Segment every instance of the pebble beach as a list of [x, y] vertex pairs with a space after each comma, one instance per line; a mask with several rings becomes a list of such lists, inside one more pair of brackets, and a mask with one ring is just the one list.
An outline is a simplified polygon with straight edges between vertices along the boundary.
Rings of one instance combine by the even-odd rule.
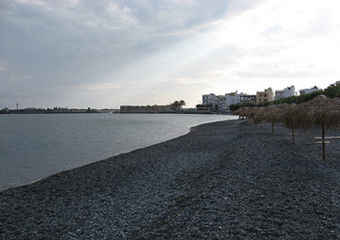
[[[250, 239], [340, 239], [340, 139], [332, 139], [326, 147], [326, 159], [322, 160], [321, 144], [316, 143], [315, 137], [321, 136], [321, 130], [317, 128], [306, 131], [298, 129], [294, 145], [291, 140], [290, 130], [280, 125], [275, 126], [275, 133], [271, 133], [271, 124], [266, 124], [262, 127], [239, 120], [232, 120], [201, 125], [191, 129], [190, 133], [175, 139], [90, 164], [82, 167], [59, 173], [35, 183], [25, 186], [6, 190], [0, 193], [0, 239]], [[326, 130], [326, 136], [340, 136], [340, 130]]]

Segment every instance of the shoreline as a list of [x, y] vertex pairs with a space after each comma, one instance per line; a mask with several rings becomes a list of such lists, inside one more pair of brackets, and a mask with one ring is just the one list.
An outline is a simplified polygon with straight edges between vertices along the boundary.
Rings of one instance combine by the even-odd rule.
[[215, 122], [206, 123], [194, 125], [192, 126], [185, 132], [181, 135], [171, 139], [165, 140], [165, 141], [141, 148], [137, 148], [130, 151], [111, 156], [107, 158], [101, 159], [97, 161], [90, 163], [77, 167], [61, 171], [45, 177], [35, 180], [26, 184], [21, 185], [15, 184], [11, 184], [14, 186], [8, 187], [0, 188], [0, 194], [5, 191], [8, 190], [23, 187], [33, 184], [34, 184], [45, 179], [61, 173], [69, 171], [74, 169], [83, 167], [88, 165], [93, 164], [97, 162], [104, 161], [123, 154], [128, 154], [132, 152], [146, 148], [163, 143], [169, 141], [174, 140], [177, 138], [179, 138], [188, 134], [192, 131], [192, 129], [196, 128], [202, 125], [219, 122], [232, 121], [237, 121], [237, 119], [231, 119], [229, 120], [219, 120]]
[[[19, 238], [77, 239], [81, 238], [128, 239], [174, 238], [191, 239], [259, 238], [264, 239], [291, 238], [309, 239], [313, 238], [336, 239], [340, 238], [340, 229], [338, 225], [340, 218], [340, 163], [330, 163], [337, 159], [339, 145], [335, 142], [327, 150], [326, 161], [321, 161], [321, 153], [313, 142], [313, 137], [319, 134], [319, 129], [299, 133], [295, 145], [290, 143], [289, 130], [279, 126], [274, 134], [270, 133], [269, 126], [262, 131], [256, 126], [230, 120], [210, 123], [192, 127], [189, 134], [154, 145], [56, 174], [32, 184], [0, 192], [0, 218], [3, 224], [0, 229], [0, 238], [6, 239]], [[327, 133], [335, 135], [340, 133], [334, 130]]]
[[[54, 120], [53, 116], [47, 118], [36, 116], [28, 117], [27, 126], [34, 125], [35, 118], [44, 123], [51, 120], [58, 133], [54, 134], [52, 127], [44, 126], [51, 133], [45, 137], [44, 134], [39, 132], [38, 127], [26, 128], [35, 130], [25, 130], [21, 135], [20, 131], [8, 132], [3, 136], [5, 140], [4, 145], [5, 149], [2, 164], [0, 182], [0, 192], [12, 188], [25, 185], [32, 183], [59, 172], [82, 166], [91, 162], [98, 161], [114, 156], [174, 138], [188, 133], [193, 125], [199, 124], [205, 121], [221, 121], [232, 117], [228, 116], [192, 117], [194, 118], [182, 116], [178, 121], [182, 123], [181, 126], [176, 127], [174, 123], [177, 122], [177, 116], [135, 116], [112, 116], [112, 114], [98, 114], [92, 118], [88, 116], [95, 125], [93, 128], [86, 129], [86, 120], [88, 115], [74, 114], [69, 118], [67, 114]], [[61, 125], [73, 120], [71, 119], [79, 119], [80, 123], [76, 126], [76, 130], [68, 129], [67, 134], [61, 136], [64, 127]], [[144, 124], [142, 129], [132, 122], [136, 119], [146, 120], [151, 119], [150, 124]], [[113, 124], [118, 123], [118, 127], [110, 129], [108, 122], [109, 120]], [[127, 119], [133, 125], [129, 128], [127, 123], [120, 120]], [[25, 121], [20, 118], [14, 122], [13, 125], [19, 125], [16, 123]], [[176, 129], [167, 130], [172, 124]], [[24, 143], [27, 138], [32, 139], [29, 143]], [[53, 141], [60, 142], [55, 148]], [[153, 124], [153, 119], [162, 119]], [[11, 122], [11, 117], [3, 123]], [[33, 143], [32, 149], [28, 149], [31, 143]], [[99, 131], [106, 131], [100, 136]], [[99, 125], [100, 121], [106, 121], [101, 125]], [[35, 138], [40, 135], [44, 137]], [[42, 139], [47, 138], [46, 142]], [[160, 129], [155, 131], [152, 129]], [[81, 137], [85, 135], [88, 137]]]

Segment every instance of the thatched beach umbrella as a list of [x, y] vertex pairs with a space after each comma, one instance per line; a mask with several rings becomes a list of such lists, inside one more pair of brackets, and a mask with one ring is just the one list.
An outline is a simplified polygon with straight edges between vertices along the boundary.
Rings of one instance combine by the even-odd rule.
[[340, 105], [340, 98], [338, 97], [336, 97], [332, 99], [333, 103], [334, 101], [335, 103]]
[[270, 122], [272, 126], [272, 133], [274, 133], [274, 123], [276, 122], [280, 122], [281, 118], [282, 120], [283, 108], [287, 106], [287, 104], [281, 104], [279, 105], [270, 105], [263, 107], [257, 108], [253, 118], [254, 118], [254, 123], [260, 123], [261, 125], [261, 130], [262, 128], [262, 122], [265, 121]]
[[281, 104], [279, 105], [270, 105], [267, 107], [263, 117], [264, 119], [265, 120], [271, 123], [272, 129], [272, 133], [274, 133], [274, 123], [277, 122], [281, 122], [282, 120], [284, 111], [283, 111], [286, 106], [287, 108], [287, 104]]
[[340, 98], [336, 97], [332, 99], [334, 101], [338, 103], [340, 103]]
[[255, 124], [256, 124], [260, 123], [261, 127], [262, 130], [263, 128], [263, 122], [265, 119], [264, 117], [268, 107], [259, 107], [254, 109], [255, 111], [254, 110], [253, 120]]
[[299, 126], [297, 121], [296, 116], [294, 113], [294, 109], [296, 108], [296, 104], [294, 103], [292, 104], [286, 105], [286, 106], [282, 108], [279, 115], [278, 116], [278, 120], [279, 122], [283, 122], [286, 126], [292, 129], [292, 142], [295, 143], [295, 129]]
[[242, 107], [244, 108], [240, 108], [232, 112], [234, 113], [231, 114], [236, 115], [237, 115], [241, 118], [244, 118], [246, 116], [244, 114], [246, 109], [248, 108]]
[[254, 107], [246, 107], [239, 109], [233, 112], [233, 115], [239, 115], [241, 117], [245, 117], [249, 120], [253, 119], [256, 111], [256, 108]]
[[333, 100], [324, 95], [319, 95], [312, 100], [298, 105], [296, 107], [292, 112], [293, 116], [293, 122], [295, 122], [295, 125], [301, 127], [308, 128], [312, 126], [321, 126], [322, 130], [323, 159], [325, 159], [325, 127], [330, 127], [338, 125], [340, 121], [340, 103]]
[[253, 120], [256, 112], [257, 111], [256, 107], [249, 107], [251, 108], [247, 108], [244, 112], [245, 117], [247, 117], [249, 119]]
[[[340, 98], [336, 97], [332, 99], [334, 101], [339, 104], [340, 104]], [[339, 123], [336, 123], [335, 127], [337, 128], [339, 125]]]

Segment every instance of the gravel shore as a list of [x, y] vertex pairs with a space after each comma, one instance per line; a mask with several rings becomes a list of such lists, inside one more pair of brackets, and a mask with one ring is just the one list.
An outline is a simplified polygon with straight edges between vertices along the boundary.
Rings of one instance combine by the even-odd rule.
[[[0, 239], [187, 239], [340, 239], [340, 139], [333, 139], [331, 144], [327, 145], [326, 160], [322, 160], [321, 145], [315, 143], [314, 136], [321, 136], [321, 130], [298, 131], [295, 144], [291, 143], [290, 130], [278, 125], [272, 135], [270, 124], [265, 125], [263, 131], [257, 126], [236, 120], [202, 125], [194, 128], [189, 134], [169, 141], [54, 175], [36, 183], [22, 187], [7, 190], [0, 193]], [[326, 131], [327, 135], [340, 136], [340, 131]]]

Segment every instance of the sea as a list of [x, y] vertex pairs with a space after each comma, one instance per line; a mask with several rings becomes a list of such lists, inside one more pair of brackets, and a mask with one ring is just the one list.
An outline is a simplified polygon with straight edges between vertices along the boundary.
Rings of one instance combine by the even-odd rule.
[[235, 119], [235, 116], [225, 115], [175, 114], [119, 114], [102, 113], [98, 114], [14, 114], [0, 115], [0, 191], [11, 188], [28, 184], [62, 171], [78, 167], [117, 155], [172, 139], [188, 133], [191, 127], [205, 123]]

